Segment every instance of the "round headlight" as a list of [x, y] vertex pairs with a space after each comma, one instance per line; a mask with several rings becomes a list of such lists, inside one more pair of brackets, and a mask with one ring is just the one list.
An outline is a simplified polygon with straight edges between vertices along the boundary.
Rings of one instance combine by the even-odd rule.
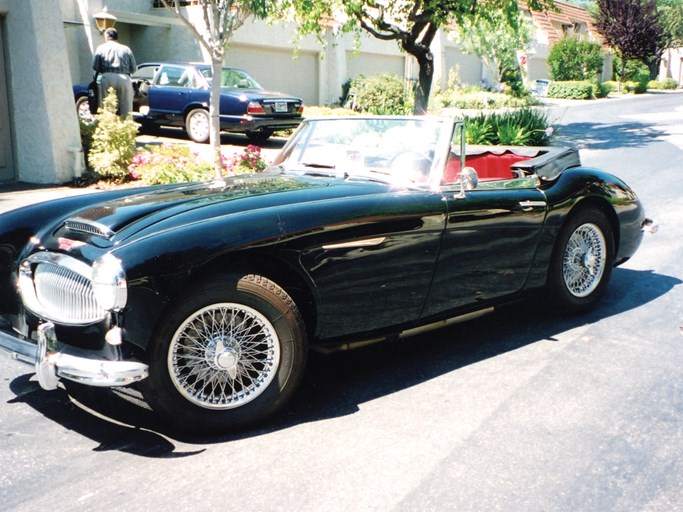
[[92, 269], [92, 286], [94, 297], [100, 307], [106, 310], [119, 310], [126, 306], [127, 298], [127, 283], [124, 271], [118, 258], [109, 253], [94, 261]]

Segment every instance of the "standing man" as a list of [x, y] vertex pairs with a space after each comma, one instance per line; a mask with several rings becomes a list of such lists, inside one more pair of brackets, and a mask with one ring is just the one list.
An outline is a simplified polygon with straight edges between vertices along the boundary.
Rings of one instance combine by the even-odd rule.
[[100, 99], [107, 95], [109, 88], [113, 87], [117, 95], [119, 115], [124, 119], [132, 112], [133, 100], [133, 90], [130, 75], [136, 71], [136, 63], [132, 52], [129, 47], [118, 42], [118, 31], [113, 28], [109, 28], [104, 31], [105, 42], [96, 49], [93, 62], [93, 68], [97, 75], [102, 75], [100, 83]]

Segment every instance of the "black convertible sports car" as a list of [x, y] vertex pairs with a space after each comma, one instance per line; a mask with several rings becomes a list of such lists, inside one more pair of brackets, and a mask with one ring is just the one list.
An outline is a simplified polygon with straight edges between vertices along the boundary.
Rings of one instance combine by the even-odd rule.
[[62, 378], [96, 386], [140, 385], [151, 407], [175, 426], [186, 429], [218, 430], [246, 425], [271, 415], [285, 404], [300, 382], [309, 349], [332, 350], [413, 334], [480, 314], [531, 291], [543, 291], [563, 311], [578, 312], [595, 306], [606, 287], [613, 267], [632, 257], [650, 224], [634, 192], [616, 176], [582, 166], [575, 148], [465, 147], [462, 124], [445, 117], [357, 117], [306, 120], [291, 137], [272, 166], [261, 174], [215, 182], [111, 191], [63, 199], [12, 211], [0, 216], [0, 347], [17, 359], [34, 365], [42, 388], [54, 389]]

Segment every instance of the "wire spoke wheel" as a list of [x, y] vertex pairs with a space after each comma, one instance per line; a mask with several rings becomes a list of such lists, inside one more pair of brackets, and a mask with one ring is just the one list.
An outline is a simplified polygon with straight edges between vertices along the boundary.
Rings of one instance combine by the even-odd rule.
[[549, 269], [547, 285], [547, 298], [563, 313], [578, 313], [587, 311], [595, 307], [605, 292], [610, 278], [614, 259], [615, 246], [614, 229], [607, 216], [603, 211], [594, 207], [586, 207], [575, 212], [569, 218], [559, 234]]
[[186, 399], [199, 406], [211, 409], [229, 409], [242, 406], [257, 398], [269, 385], [276, 375], [280, 361], [280, 343], [276, 330], [264, 315], [249, 306], [233, 303], [221, 303], [208, 306], [195, 312], [182, 323], [171, 340], [167, 364], [173, 384]]
[[565, 283], [569, 292], [576, 297], [584, 297], [589, 295], [596, 289], [600, 282], [606, 265], [607, 255], [606, 240], [598, 226], [591, 223], [587, 223], [578, 227], [570, 236], [563, 255], [562, 272]]

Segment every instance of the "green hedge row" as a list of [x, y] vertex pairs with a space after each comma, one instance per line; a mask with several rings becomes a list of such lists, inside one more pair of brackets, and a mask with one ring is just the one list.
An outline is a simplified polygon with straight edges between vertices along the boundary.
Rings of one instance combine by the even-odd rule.
[[552, 98], [571, 99], [582, 99], [584, 100], [596, 98], [604, 98], [609, 94], [610, 88], [607, 84], [599, 82], [583, 81], [552, 81], [549, 86], [547, 95]]

